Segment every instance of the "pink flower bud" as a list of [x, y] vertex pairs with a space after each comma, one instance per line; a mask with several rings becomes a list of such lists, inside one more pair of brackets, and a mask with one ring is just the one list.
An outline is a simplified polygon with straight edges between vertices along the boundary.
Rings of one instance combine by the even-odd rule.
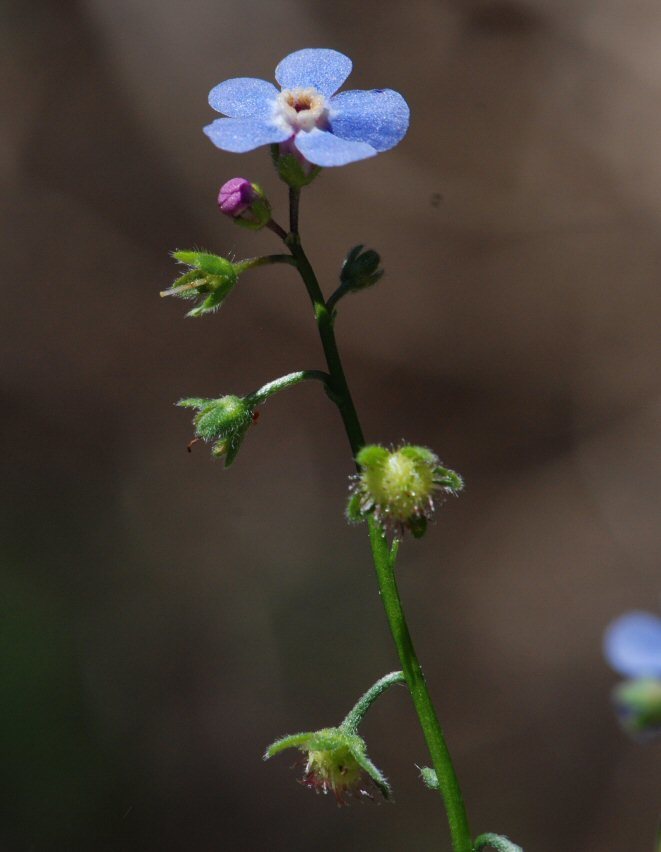
[[235, 218], [239, 216], [248, 209], [258, 196], [252, 184], [244, 178], [240, 177], [236, 177], [226, 182], [220, 189], [218, 197], [218, 205], [221, 212], [231, 217]]

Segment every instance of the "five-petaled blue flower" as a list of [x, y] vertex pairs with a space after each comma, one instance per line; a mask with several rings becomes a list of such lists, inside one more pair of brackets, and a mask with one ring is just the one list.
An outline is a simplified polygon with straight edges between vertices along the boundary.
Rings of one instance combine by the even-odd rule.
[[350, 74], [352, 64], [350, 59], [337, 51], [328, 49], [303, 49], [288, 55], [276, 66], [275, 77], [283, 90], [264, 80], [252, 78], [233, 78], [219, 84], [209, 94], [209, 104], [227, 117], [217, 119], [203, 129], [216, 146], [227, 151], [242, 153], [267, 144], [280, 143], [283, 151], [300, 155], [309, 162], [321, 167], [338, 166], [366, 158], [394, 147], [405, 135], [409, 122], [409, 108], [403, 97], [393, 90], [385, 89], [347, 91], [335, 94]]
[[634, 611], [623, 614], [610, 624], [604, 636], [604, 650], [606, 658], [614, 670], [629, 678], [661, 678], [661, 618], [643, 611]]

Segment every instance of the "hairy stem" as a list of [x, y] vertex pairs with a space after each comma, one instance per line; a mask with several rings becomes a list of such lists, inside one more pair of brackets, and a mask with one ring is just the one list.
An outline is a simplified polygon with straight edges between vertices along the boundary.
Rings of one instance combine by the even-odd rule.
[[355, 733], [366, 712], [378, 697], [391, 686], [396, 684], [405, 683], [406, 681], [404, 674], [400, 670], [386, 675], [381, 678], [369, 689], [364, 693], [344, 719], [340, 726], [350, 732]]
[[282, 254], [273, 254], [247, 259], [235, 264], [236, 270], [240, 273], [250, 269], [262, 266], [280, 263], [295, 265], [295, 261], [290, 255]]
[[[396, 583], [394, 571], [398, 542], [389, 547], [382, 524], [373, 518], [369, 519], [370, 540], [379, 588], [391, 632], [438, 780], [448, 820], [454, 852], [472, 852], [473, 847], [465, 807], [455, 771], [409, 632]], [[365, 443], [361, 425], [351, 396], [334, 334], [332, 315], [325, 300], [313, 269], [302, 247], [298, 230], [298, 215], [299, 191], [291, 189], [290, 194], [290, 211], [291, 231], [285, 241], [291, 252], [311, 300], [330, 376], [329, 392], [339, 409], [354, 458]]]
[[328, 374], [322, 371], [314, 370], [304, 370], [291, 373], [269, 382], [246, 397], [246, 401], [251, 405], [257, 405], [262, 403], [270, 396], [278, 392], [307, 380], [319, 380], [327, 386], [330, 378]]

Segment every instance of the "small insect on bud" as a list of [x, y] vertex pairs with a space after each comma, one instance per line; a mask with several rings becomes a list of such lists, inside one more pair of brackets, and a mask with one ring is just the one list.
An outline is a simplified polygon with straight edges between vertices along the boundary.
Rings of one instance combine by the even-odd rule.
[[221, 212], [235, 220], [238, 225], [254, 230], [258, 230], [264, 227], [271, 219], [271, 207], [260, 186], [240, 177], [236, 177], [226, 182], [220, 189], [218, 196], [218, 206]]
[[463, 480], [458, 474], [441, 466], [438, 457], [430, 450], [421, 446], [406, 445], [390, 450], [378, 445], [368, 445], [359, 451], [356, 460], [361, 469], [360, 473], [352, 478], [351, 493], [347, 509], [347, 517], [350, 522], [360, 522], [371, 512], [383, 523], [402, 529], [408, 528], [414, 537], [418, 538], [425, 534], [428, 521], [440, 500], [446, 495], [459, 493], [463, 487]]

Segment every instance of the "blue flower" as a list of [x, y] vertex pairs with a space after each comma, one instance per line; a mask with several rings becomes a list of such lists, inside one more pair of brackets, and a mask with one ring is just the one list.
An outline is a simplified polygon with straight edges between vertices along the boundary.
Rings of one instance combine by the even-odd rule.
[[405, 135], [409, 122], [409, 108], [403, 97], [393, 90], [385, 89], [347, 91], [335, 94], [350, 74], [352, 64], [350, 59], [337, 51], [328, 49], [303, 49], [288, 55], [276, 66], [275, 77], [281, 87], [281, 92], [270, 82], [253, 78], [235, 78], [224, 81], [212, 89], [209, 95], [209, 104], [224, 116], [205, 127], [204, 131], [214, 144], [223, 150], [240, 153], [268, 144], [279, 143], [282, 151], [297, 154], [312, 164], [323, 167], [338, 166], [370, 157], [395, 146]]
[[661, 734], [661, 618], [648, 613], [635, 611], [624, 614], [611, 623], [604, 636], [604, 650], [606, 658], [615, 671], [629, 678], [615, 686], [612, 697], [615, 710], [624, 729], [636, 739], [644, 740]]
[[661, 618], [651, 614], [639, 611], [633, 611], [624, 614], [610, 624], [604, 636], [604, 653], [612, 668], [619, 673], [630, 678], [661, 678]]

